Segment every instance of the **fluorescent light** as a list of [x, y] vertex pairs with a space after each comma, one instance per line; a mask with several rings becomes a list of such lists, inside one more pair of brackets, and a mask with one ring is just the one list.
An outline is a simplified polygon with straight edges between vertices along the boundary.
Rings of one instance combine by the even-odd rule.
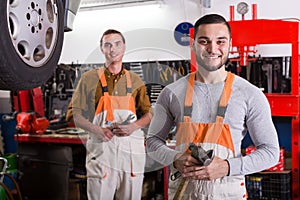
[[82, 10], [89, 9], [97, 9], [114, 8], [118, 8], [134, 6], [145, 5], [160, 4], [164, 3], [164, 0], [83, 0], [80, 5], [80, 9]]

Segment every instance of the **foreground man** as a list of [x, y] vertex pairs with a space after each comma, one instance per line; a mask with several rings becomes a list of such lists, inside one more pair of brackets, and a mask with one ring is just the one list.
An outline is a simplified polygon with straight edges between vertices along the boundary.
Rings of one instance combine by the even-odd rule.
[[[231, 30], [229, 25], [222, 16], [215, 14], [209, 14], [199, 19], [194, 26], [194, 40], [192, 49], [195, 53], [198, 66], [197, 72], [192, 73], [172, 84], [165, 87], [158, 98], [153, 117], [149, 128], [147, 140], [147, 151], [151, 157], [165, 165], [171, 165], [171, 174], [179, 170], [181, 177], [174, 181], [169, 180], [169, 198], [172, 199], [177, 190], [182, 178], [189, 181], [185, 192], [184, 199], [191, 199], [238, 200], [247, 198], [244, 175], [264, 170], [278, 163], [279, 157], [279, 146], [277, 134], [273, 124], [269, 104], [264, 94], [255, 86], [240, 77], [225, 71], [225, 65], [227, 61], [231, 44]], [[210, 164], [206, 165], [191, 156], [188, 147], [190, 143], [200, 146], [206, 151], [213, 150], [215, 156]], [[246, 156], [241, 156], [241, 142], [248, 130], [257, 150]], [[176, 137], [176, 149], [167, 148], [165, 140], [171, 128], [175, 122], [177, 128]]]

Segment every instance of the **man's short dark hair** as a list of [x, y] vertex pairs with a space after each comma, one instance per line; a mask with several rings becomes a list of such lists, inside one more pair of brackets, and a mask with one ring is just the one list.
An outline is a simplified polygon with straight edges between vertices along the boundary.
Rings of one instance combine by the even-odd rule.
[[101, 37], [100, 41], [100, 45], [101, 47], [103, 42], [103, 38], [105, 35], [114, 34], [119, 34], [122, 38], [123, 43], [125, 44], [125, 38], [121, 32], [114, 29], [109, 29], [105, 31]]
[[227, 27], [231, 38], [231, 28], [229, 24], [226, 20], [225, 18], [220, 15], [216, 14], [207, 14], [209, 15], [205, 15], [196, 21], [194, 25], [194, 40], [195, 38], [197, 33], [200, 25], [207, 24], [225, 24]]

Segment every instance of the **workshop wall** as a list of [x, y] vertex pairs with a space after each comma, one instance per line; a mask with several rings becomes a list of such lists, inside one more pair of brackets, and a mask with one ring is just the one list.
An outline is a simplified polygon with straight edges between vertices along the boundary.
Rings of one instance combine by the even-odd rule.
[[60, 63], [103, 63], [103, 57], [99, 50], [99, 42], [101, 34], [108, 28], [112, 28], [117, 29], [124, 33], [127, 45], [126, 54], [124, 58], [125, 62], [136, 61], [175, 60], [182, 60], [190, 57], [190, 51], [188, 46], [182, 46], [176, 43], [173, 35], [175, 28], [179, 23], [187, 21], [193, 24], [195, 20], [201, 13], [200, 0], [181, 0], [177, 1], [171, 0], [164, 0], [165, 4], [159, 5], [149, 5], [97, 10], [80, 10], [75, 19], [74, 27], [73, 31], [65, 34], [65, 41]]
[[[223, 15], [229, 20], [229, 6], [232, 5], [236, 6], [241, 0], [175, 0], [164, 0], [164, 4], [160, 5], [148, 5], [108, 9], [80, 10], [75, 19], [74, 30], [65, 34], [65, 39], [60, 63], [103, 63], [103, 57], [99, 51], [99, 39], [104, 30], [110, 28], [114, 28], [123, 32], [127, 40], [127, 53], [124, 59], [128, 62], [133, 61], [177, 60], [184, 59], [190, 59], [190, 51], [188, 46], [182, 46], [176, 43], [174, 36], [174, 30], [177, 25], [182, 22], [189, 22], [193, 24], [197, 18], [206, 13], [218, 13]], [[299, 4], [297, 0], [278, 1], [268, 0], [246, 0], [250, 8], [249, 13], [245, 15], [245, 19], [251, 19], [251, 4], [257, 4], [258, 11], [257, 16], [258, 19], [275, 19], [300, 18], [300, 14], [297, 9]], [[261, 55], [266, 56], [290, 56], [290, 45], [262, 45], [257, 47]], [[235, 12], [235, 19], [238, 20], [242, 18]], [[208, 8], [204, 8], [202, 3], [207, 2]]]

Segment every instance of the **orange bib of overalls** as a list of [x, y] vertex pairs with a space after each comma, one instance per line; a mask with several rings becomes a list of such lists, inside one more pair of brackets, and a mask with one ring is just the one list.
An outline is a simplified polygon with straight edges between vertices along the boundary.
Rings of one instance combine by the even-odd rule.
[[[189, 75], [185, 101], [183, 121], [178, 123], [176, 135], [176, 149], [182, 152], [189, 151], [188, 148], [189, 144], [193, 143], [200, 146], [207, 151], [213, 148], [215, 155], [223, 159], [231, 158], [235, 156], [234, 151], [234, 146], [229, 125], [223, 123], [226, 111], [227, 105], [231, 95], [232, 84], [235, 76], [231, 73], [228, 73], [220, 101], [215, 122], [216, 123], [199, 123], [191, 122], [192, 106], [192, 101], [194, 90], [195, 72]], [[242, 199], [246, 197], [245, 181], [243, 176], [239, 176], [231, 177], [229, 176], [211, 181], [203, 180], [196, 180], [190, 181], [185, 193], [184, 199], [231, 199]], [[173, 198], [181, 178], [177, 180], [169, 182], [169, 197]], [[233, 191], [232, 188], [236, 188]]]
[[[95, 113], [95, 116], [99, 115], [100, 113], [104, 113], [104, 116], [101, 117], [99, 125], [102, 127], [105, 127], [105, 123], [104, 125], [103, 122], [107, 123], [108, 122], [120, 122], [124, 121], [129, 114], [128, 113], [136, 114], [135, 104], [134, 100], [132, 96], [132, 85], [129, 72], [125, 69], [126, 83], [126, 89], [127, 95], [125, 96], [113, 96], [109, 95], [107, 85], [106, 79], [104, 73], [104, 68], [100, 68], [98, 71], [98, 75], [102, 85], [103, 91], [103, 95], [100, 99]], [[117, 112], [117, 114], [113, 114]]]

